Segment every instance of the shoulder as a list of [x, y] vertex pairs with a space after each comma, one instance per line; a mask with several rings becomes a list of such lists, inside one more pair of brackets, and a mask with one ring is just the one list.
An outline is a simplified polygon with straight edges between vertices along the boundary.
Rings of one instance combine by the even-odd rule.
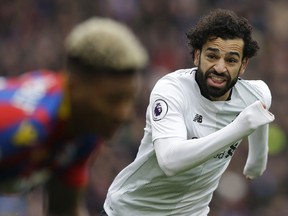
[[241, 84], [242, 85], [246, 88], [253, 94], [263, 103], [264, 103], [267, 108], [270, 108], [271, 104], [272, 98], [271, 92], [267, 84], [262, 80], [239, 80]]
[[187, 68], [185, 69], [179, 69], [173, 72], [169, 73], [165, 76], [162, 78], [170, 78], [179, 79], [183, 78], [181, 79], [189, 78], [194, 77], [194, 73], [195, 73], [197, 68]]
[[[20, 76], [14, 78], [14, 81], [17, 82], [17, 86], [15, 86], [16, 91], [18, 92], [25, 93], [25, 95], [35, 95], [48, 93], [52, 93], [56, 91], [61, 91], [63, 87], [64, 77], [62, 73], [55, 72], [47, 70], [38, 70], [34, 71], [28, 72]], [[7, 81], [10, 82], [10, 80]]]
[[44, 88], [49, 86], [50, 87], [54, 85], [56, 85], [62, 82], [63, 80], [63, 75], [60, 73], [47, 70], [36, 70], [34, 71], [30, 71], [16, 76], [0, 77], [0, 91], [3, 91], [8, 90], [12, 92], [18, 89], [25, 88], [32, 89], [36, 87], [37, 86]]
[[194, 68], [191, 68], [187, 69], [180, 69], [173, 72], [167, 74], [157, 81], [153, 89], [153, 91], [162, 89], [165, 91], [167, 91], [169, 89], [174, 89], [172, 90], [179, 89], [179, 90], [185, 88], [185, 84], [186, 86], [189, 83], [194, 82], [194, 72], [195, 72]]
[[[52, 116], [58, 115], [57, 114], [63, 90], [62, 79], [58, 73], [51, 72], [51, 71], [40, 70], [38, 71], [34, 71], [28, 72], [18, 76], [12, 77], [6, 77], [1, 81], [0, 96], [0, 109], [11, 115], [11, 118], [6, 118], [4, 113], [0, 114], [0, 117], [7, 119], [10, 119], [7, 125], [13, 125], [20, 124], [22, 120], [31, 118], [36, 119], [43, 117], [43, 115]], [[49, 118], [42, 118], [41, 120]]]

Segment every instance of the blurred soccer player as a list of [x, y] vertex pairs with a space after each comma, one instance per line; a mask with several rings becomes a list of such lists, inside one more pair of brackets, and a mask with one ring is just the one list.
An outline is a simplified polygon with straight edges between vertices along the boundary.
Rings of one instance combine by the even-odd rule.
[[[74, 28], [67, 37], [65, 43], [66, 47], [67, 63], [64, 71], [58, 73], [46, 70], [38, 70], [25, 73], [18, 77], [0, 78], [0, 188], [1, 200], [17, 203], [14, 199], [19, 195], [19, 201], [26, 192], [40, 185], [44, 185], [47, 193], [47, 215], [75, 216], [86, 215], [82, 197], [87, 178], [86, 171], [88, 158], [99, 146], [105, 140], [111, 138], [120, 125], [129, 120], [133, 114], [133, 107], [139, 84], [139, 73], [146, 65], [148, 58], [146, 51], [134, 34], [126, 25], [107, 18], [94, 17], [81, 23]], [[1, 215], [8, 215], [8, 205], [6, 211], [2, 208]], [[18, 212], [16, 207], [16, 215], [25, 215], [25, 212]]]
[[275, 118], [268, 110], [271, 104], [271, 95], [268, 86], [261, 80], [251, 81], [240, 79], [239, 76], [243, 75], [248, 64], [248, 60], [256, 54], [259, 48], [257, 42], [253, 40], [251, 36], [252, 28], [245, 18], [239, 17], [232, 11], [218, 9], [201, 18], [197, 24], [187, 34], [192, 51], [192, 56], [196, 67], [178, 70], [163, 77], [156, 84], [150, 96], [150, 103], [147, 110], [145, 132], [136, 159], [118, 174], [109, 189], [104, 206], [105, 212], [101, 215], [118, 216], [139, 215], [168, 216], [206, 216], [209, 212], [209, 204], [216, 189], [221, 176], [227, 167], [236, 149], [244, 137], [248, 136], [249, 142], [249, 154], [244, 170], [244, 175], [248, 178], [252, 179], [262, 174], [266, 168], [268, 125]]

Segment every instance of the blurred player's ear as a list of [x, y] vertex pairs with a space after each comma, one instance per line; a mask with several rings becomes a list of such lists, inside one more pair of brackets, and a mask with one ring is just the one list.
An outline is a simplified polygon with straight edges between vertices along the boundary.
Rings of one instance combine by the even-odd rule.
[[75, 99], [78, 100], [77, 98], [79, 98], [80, 94], [82, 94], [80, 82], [80, 79], [74, 74], [68, 72], [67, 74], [66, 72], [67, 79], [66, 77], [68, 96], [69, 94], [70, 100], [75, 101]]

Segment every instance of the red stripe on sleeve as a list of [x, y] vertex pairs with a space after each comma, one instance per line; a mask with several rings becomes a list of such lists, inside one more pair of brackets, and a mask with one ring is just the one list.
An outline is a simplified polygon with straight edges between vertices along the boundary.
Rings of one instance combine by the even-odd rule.
[[16, 124], [17, 123], [18, 123], [26, 117], [26, 115], [24, 111], [8, 104], [0, 104], [0, 111], [1, 109], [0, 116], [0, 120], [1, 118], [0, 125], [0, 130], [8, 128], [11, 126]]

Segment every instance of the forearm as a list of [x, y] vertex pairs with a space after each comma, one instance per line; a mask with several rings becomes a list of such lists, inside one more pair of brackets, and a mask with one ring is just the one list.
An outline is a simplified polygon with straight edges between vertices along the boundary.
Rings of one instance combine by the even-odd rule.
[[261, 104], [255, 103], [247, 110], [242, 114], [241, 114], [231, 123], [225, 127], [207, 136], [196, 139], [186, 140], [172, 139], [174, 138], [155, 140], [154, 145], [157, 158], [160, 166], [167, 175], [172, 175], [195, 167], [214, 156], [217, 152], [221, 151], [250, 134], [258, 127], [274, 120], [274, 116], [264, 109]]
[[268, 135], [269, 125], [265, 125], [260, 127], [251, 134], [248, 138], [248, 142], [249, 148], [247, 160], [243, 172], [246, 177], [250, 179], [253, 179], [261, 175], [262, 175], [266, 168], [268, 155]]
[[73, 210], [70, 210], [64, 213], [63, 212], [61, 213], [62, 212], [59, 213], [51, 211], [46, 214], [48, 216], [89, 216], [89, 214], [86, 208], [85, 206], [84, 208], [84, 204], [83, 206], [79, 206]]
[[171, 139], [166, 139], [156, 140], [154, 144], [157, 157], [160, 167], [164, 171], [166, 175], [171, 176], [183, 171], [190, 169], [195, 167], [214, 156], [217, 153], [225, 149], [247, 135], [247, 132], [239, 132], [238, 129], [237, 124], [233, 123], [222, 129], [205, 137], [200, 138], [196, 139], [185, 140]]
[[46, 215], [49, 216], [88, 216], [88, 213], [85, 207], [84, 200], [84, 188], [77, 188], [65, 185], [60, 180], [56, 179], [51, 179], [46, 185], [46, 199]]

